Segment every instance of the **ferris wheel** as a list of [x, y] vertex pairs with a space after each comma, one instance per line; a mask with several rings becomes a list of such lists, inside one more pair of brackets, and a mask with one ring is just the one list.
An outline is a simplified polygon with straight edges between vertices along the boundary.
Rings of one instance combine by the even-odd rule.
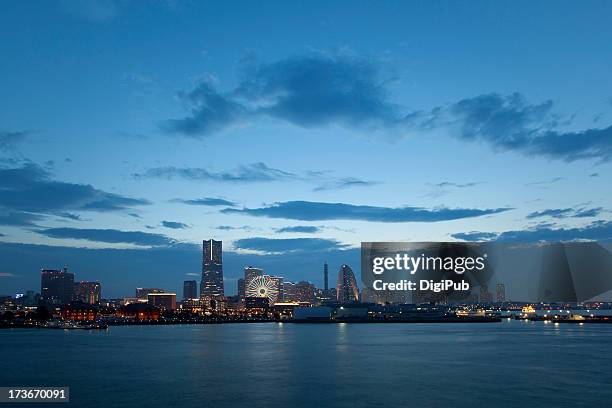
[[245, 295], [248, 297], [268, 297], [270, 304], [276, 303], [278, 301], [279, 293], [279, 289], [276, 281], [272, 279], [267, 274], [262, 276], [257, 276], [250, 279], [245, 289]]

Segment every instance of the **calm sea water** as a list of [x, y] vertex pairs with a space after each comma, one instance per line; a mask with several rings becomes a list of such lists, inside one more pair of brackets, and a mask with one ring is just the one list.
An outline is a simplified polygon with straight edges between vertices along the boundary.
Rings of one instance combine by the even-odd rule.
[[506, 321], [495, 324], [324, 324], [318, 325], [270, 324], [240, 324], [185, 326], [147, 326], [115, 327], [99, 332], [23, 329], [0, 331], [0, 386], [71, 386], [71, 406], [88, 407], [309, 407], [470, 407], [483, 406], [506, 407], [555, 407], [610, 406], [612, 399], [612, 325], [553, 325], [540, 322]]

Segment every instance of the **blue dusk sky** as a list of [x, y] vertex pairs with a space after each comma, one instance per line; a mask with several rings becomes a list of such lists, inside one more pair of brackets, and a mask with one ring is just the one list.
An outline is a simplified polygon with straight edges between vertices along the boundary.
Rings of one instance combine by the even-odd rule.
[[244, 264], [262, 266], [268, 273], [321, 284], [323, 261], [328, 260], [333, 273], [346, 261], [358, 272], [360, 241], [471, 241], [612, 240], [612, 196], [610, 186], [612, 150], [612, 3], [604, 1], [431, 2], [383, 1], [283, 1], [251, 2], [76, 0], [72, 1], [4, 1], [0, 7], [0, 84], [3, 100], [0, 116], [0, 295], [39, 288], [39, 269], [68, 266], [79, 280], [101, 280], [105, 298], [130, 295], [136, 285], [179, 290], [184, 279], [199, 279], [202, 239], [223, 239], [227, 294], [233, 294]]

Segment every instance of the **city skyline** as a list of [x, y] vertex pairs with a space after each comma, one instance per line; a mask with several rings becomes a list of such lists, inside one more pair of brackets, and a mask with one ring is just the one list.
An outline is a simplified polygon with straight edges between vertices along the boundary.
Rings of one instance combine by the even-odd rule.
[[320, 282], [320, 266], [326, 259], [334, 269], [346, 263], [359, 275], [359, 243], [363, 241], [505, 241], [612, 240], [612, 197], [608, 194], [612, 154], [612, 110], [608, 53], [601, 52], [612, 39], [608, 21], [612, 6], [606, 3], [523, 2], [512, 8], [486, 2], [457, 3], [313, 4], [271, 2], [262, 7], [246, 2], [233, 3], [244, 13], [234, 14], [227, 5], [202, 2], [145, 4], [107, 0], [94, 7], [82, 2], [7, 3], [0, 16], [4, 39], [0, 83], [12, 100], [0, 114], [0, 292], [12, 293], [37, 286], [40, 268], [69, 266], [84, 280], [103, 279], [106, 293], [120, 295], [125, 287], [159, 284], [181, 294], [180, 282], [201, 276], [202, 266], [197, 259], [201, 236], [214, 236], [226, 244], [223, 266], [224, 284], [233, 294], [244, 265], [259, 265], [274, 276]]

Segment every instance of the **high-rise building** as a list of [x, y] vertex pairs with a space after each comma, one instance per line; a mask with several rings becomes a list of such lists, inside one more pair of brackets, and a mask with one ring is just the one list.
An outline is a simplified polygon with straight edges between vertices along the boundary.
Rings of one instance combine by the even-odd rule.
[[243, 278], [239, 278], [237, 281], [237, 293], [239, 298], [241, 299], [245, 297], [245, 279]]
[[165, 291], [164, 289], [156, 288], [145, 288], [139, 287], [135, 289], [135, 297], [138, 299], [147, 299], [149, 293], [164, 293]]
[[496, 300], [497, 302], [502, 303], [506, 301], [505, 289], [505, 285], [501, 283], [498, 283], [496, 286]]
[[343, 303], [348, 303], [357, 302], [359, 299], [359, 292], [356, 280], [354, 274], [352, 270], [348, 265], [345, 264], [341, 266], [338, 274], [337, 285], [336, 289], [337, 297], [338, 302]]
[[41, 272], [41, 298], [54, 304], [68, 304], [73, 300], [74, 288], [74, 274], [67, 271], [67, 267], [62, 270], [57, 270], [43, 269]]
[[488, 291], [488, 287], [485, 283], [480, 286], [480, 303], [491, 303], [492, 301], [492, 296], [491, 292]]
[[327, 261], [326, 263], [325, 261], [323, 270], [324, 274], [324, 288], [325, 292], [328, 292], [329, 288], [329, 278], [328, 273], [329, 273]]
[[302, 281], [297, 283], [287, 281], [283, 282], [284, 301], [291, 302], [303, 302], [314, 303], [316, 299], [316, 290], [315, 285], [311, 283], [306, 281]]
[[81, 302], [91, 304], [95, 304], [99, 303], [101, 296], [101, 286], [99, 282], [80, 281], [74, 284], [74, 299]]
[[176, 309], [176, 293], [149, 293], [147, 297], [149, 305], [159, 307], [163, 309], [172, 310]]
[[223, 270], [222, 265], [222, 241], [216, 241], [211, 239], [203, 241], [202, 282], [201, 280], [200, 295], [202, 297], [213, 297], [224, 296]]
[[263, 276], [263, 269], [258, 268], [250, 266], [246, 266], [244, 269], [244, 280], [245, 288], [248, 286], [251, 280], [259, 276]]
[[198, 297], [197, 294], [197, 281], [193, 280], [186, 280], [188, 281], [184, 281], [183, 292], [183, 299], [195, 299]]

